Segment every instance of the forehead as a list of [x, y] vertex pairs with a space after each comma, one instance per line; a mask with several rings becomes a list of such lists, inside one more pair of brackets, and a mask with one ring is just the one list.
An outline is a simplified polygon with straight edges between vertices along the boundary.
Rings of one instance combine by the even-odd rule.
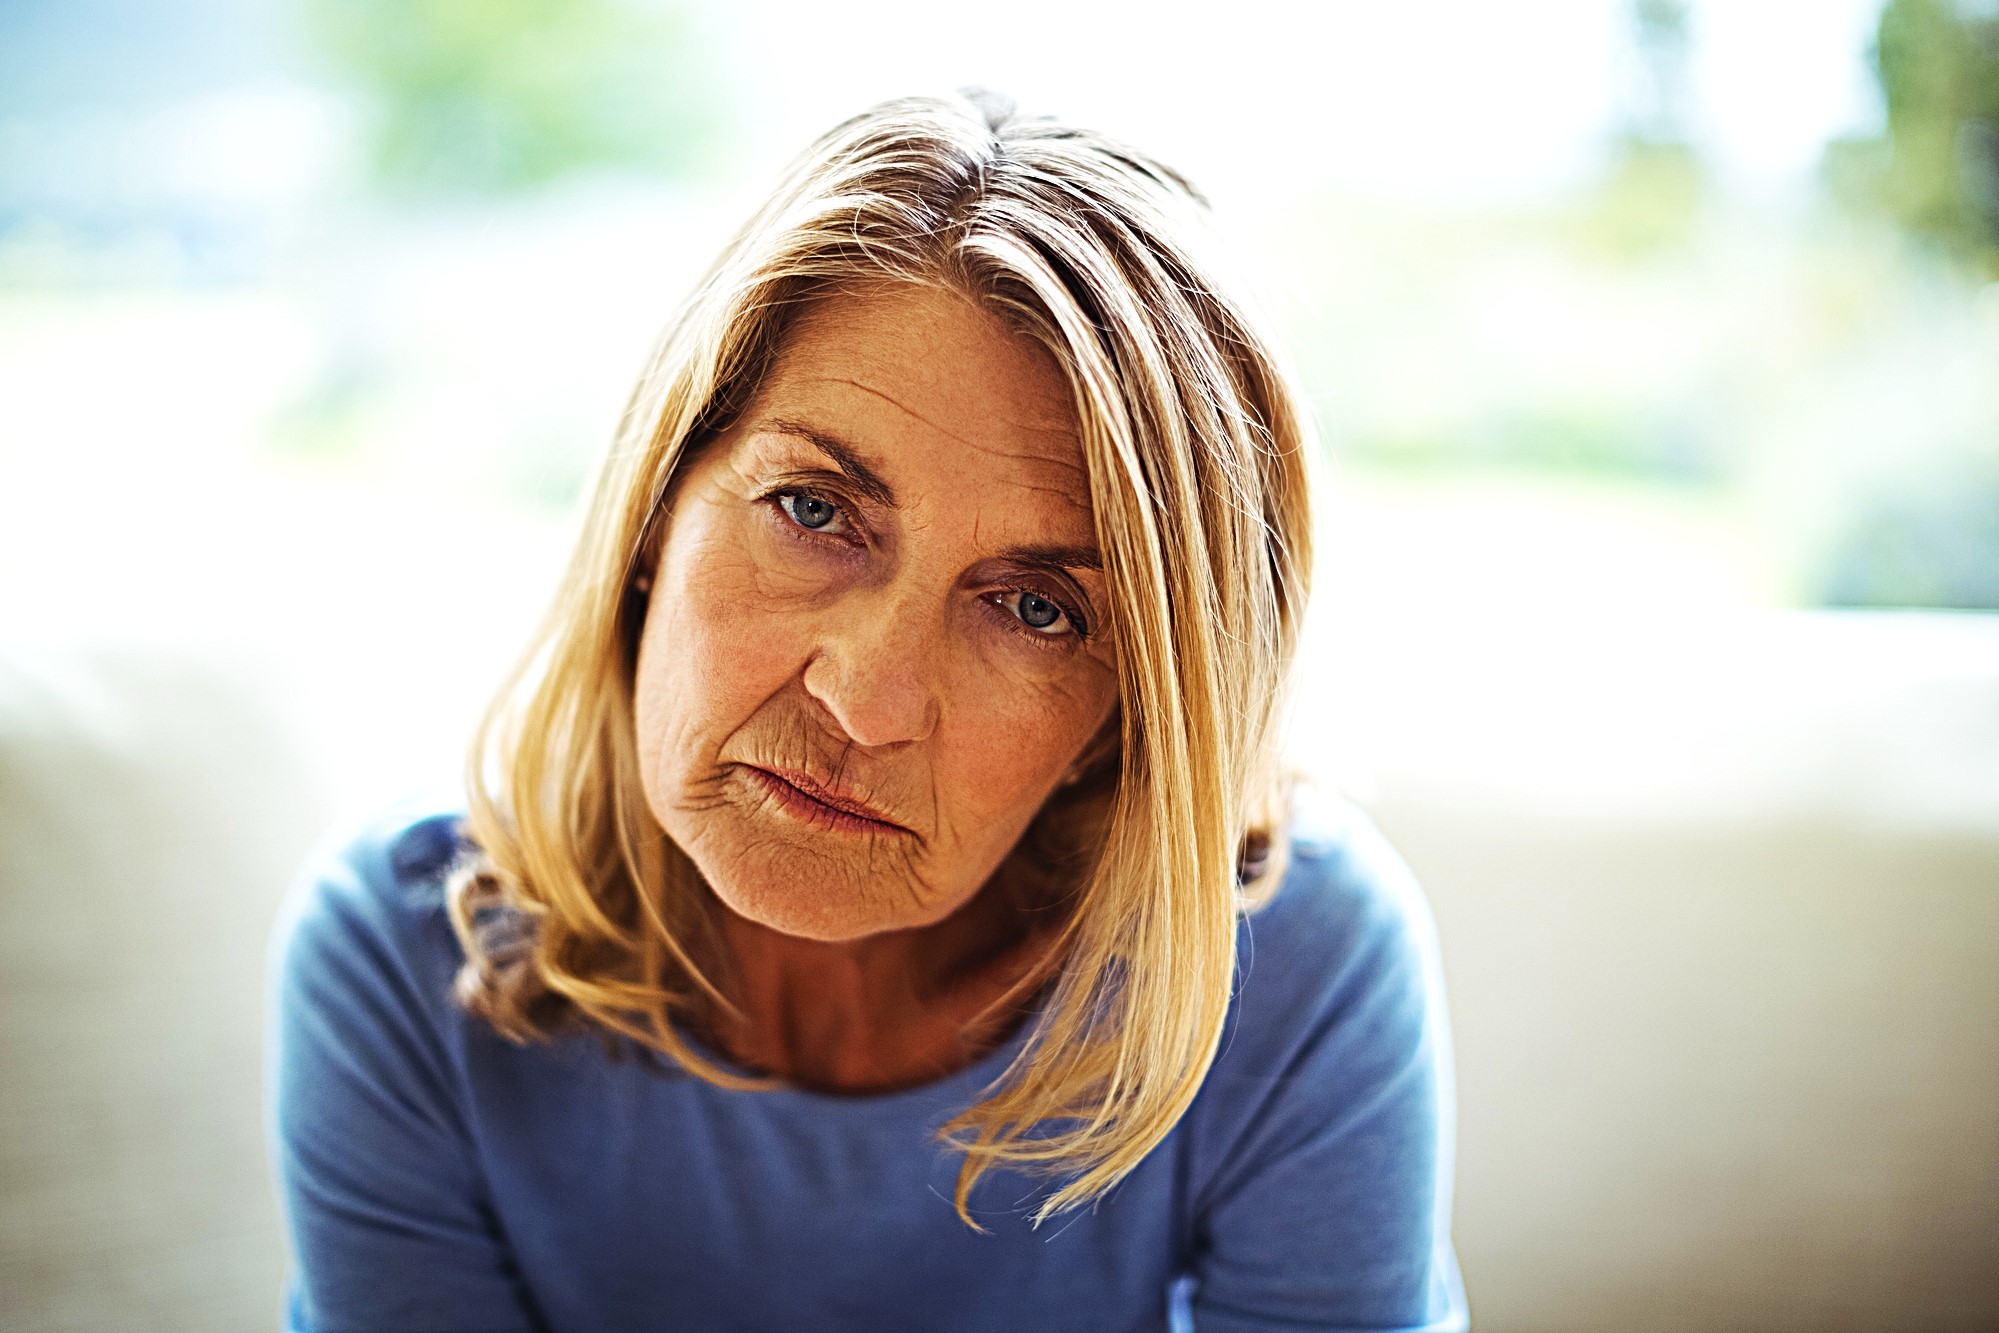
[[744, 423], [753, 431], [774, 421], [795, 421], [848, 441], [908, 481], [949, 480], [963, 486], [1021, 488], [1045, 504], [1088, 514], [1091, 504], [1070, 383], [1048, 351], [962, 296], [941, 289], [906, 285], [830, 297], [803, 314], [793, 326]]

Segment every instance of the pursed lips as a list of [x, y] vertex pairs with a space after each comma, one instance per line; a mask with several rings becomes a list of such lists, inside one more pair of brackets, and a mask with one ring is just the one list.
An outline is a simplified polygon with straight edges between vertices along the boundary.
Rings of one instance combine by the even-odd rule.
[[[889, 832], [908, 835], [914, 832], [889, 818], [885, 813], [852, 795], [829, 786], [801, 771], [771, 769], [753, 765], [744, 765], [768, 792], [813, 823], [855, 831]], [[825, 819], [813, 818], [816, 813], [824, 811]]]

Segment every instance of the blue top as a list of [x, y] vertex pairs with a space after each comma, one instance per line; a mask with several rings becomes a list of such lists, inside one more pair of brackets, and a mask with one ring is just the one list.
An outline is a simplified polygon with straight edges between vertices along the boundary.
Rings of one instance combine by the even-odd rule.
[[1411, 873], [1373, 827], [1353, 810], [1328, 811], [1297, 827], [1294, 859], [1274, 900], [1239, 925], [1239, 979], [1222, 1050], [1183, 1121], [1105, 1198], [1032, 1229], [1026, 1216], [1056, 1183], [994, 1169], [972, 1191], [972, 1211], [991, 1235], [967, 1229], [950, 1204], [959, 1159], [930, 1135], [1004, 1069], [1027, 1029], [965, 1070], [921, 1087], [882, 1095], [731, 1091], [633, 1060], [611, 1061], [588, 1035], [517, 1048], [453, 1005], [449, 984], [463, 956], [443, 909], [442, 872], [456, 850], [456, 810], [407, 807], [314, 859], [292, 890], [271, 941], [270, 1134], [295, 1257], [283, 1313], [290, 1333], [642, 1333], [646, 1330], [1030, 1330], [1149, 1331], [1464, 1330], [1468, 1313], [1449, 1237], [1454, 1110], [1449, 1041], [1433, 925]]

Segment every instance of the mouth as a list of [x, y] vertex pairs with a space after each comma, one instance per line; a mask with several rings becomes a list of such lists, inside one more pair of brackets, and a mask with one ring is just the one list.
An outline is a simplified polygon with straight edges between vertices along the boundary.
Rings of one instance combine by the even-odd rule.
[[814, 827], [840, 832], [913, 836], [913, 831], [887, 818], [885, 814], [861, 801], [830, 790], [803, 772], [770, 770], [751, 765], [742, 765], [749, 778], [787, 813]]

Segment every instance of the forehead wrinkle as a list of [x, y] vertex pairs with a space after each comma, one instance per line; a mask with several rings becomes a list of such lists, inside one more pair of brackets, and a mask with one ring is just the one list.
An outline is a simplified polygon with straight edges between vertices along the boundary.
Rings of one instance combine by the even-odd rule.
[[[1082, 465], [1065, 458], [1057, 458], [1036, 454], [1014, 454], [985, 445], [956, 433], [914, 410], [882, 391], [852, 378], [831, 376], [824, 378], [826, 382], [845, 384], [877, 398], [950, 439], [978, 451], [1007, 457], [1026, 458], [1079, 471], [1083, 470]], [[1027, 433], [1059, 435], [1080, 450], [1080, 442], [1075, 431], [1067, 427], [1036, 426], [1023, 423], [1008, 422], [1013, 428]]]
[[838, 384], [853, 388], [878, 399], [960, 445], [987, 455], [1058, 469], [1082, 478], [1082, 487], [1018, 482], [1023, 489], [1052, 496], [1086, 515], [1093, 513], [1094, 505], [1088, 481], [1089, 470], [1081, 455], [1081, 439], [1073, 428], [1007, 423], [1025, 433], [1059, 436], [1071, 446], [1066, 457], [1035, 452], [1013, 452], [983, 445], [946, 428], [879, 389], [848, 376], [832, 375], [797, 375], [790, 378], [799, 383]]
[[1030, 492], [1055, 497], [1071, 508], [1086, 516], [1092, 516], [1094, 511], [1087, 489], [1080, 498], [1071, 489], [1054, 485], [1039, 485], [1026, 482], [1018, 483], [1021, 488]]
[[971, 447], [976, 447], [972, 442], [915, 411], [884, 392], [851, 378], [838, 376], [821, 377], [823, 382], [843, 384], [875, 397], [958, 443]]

